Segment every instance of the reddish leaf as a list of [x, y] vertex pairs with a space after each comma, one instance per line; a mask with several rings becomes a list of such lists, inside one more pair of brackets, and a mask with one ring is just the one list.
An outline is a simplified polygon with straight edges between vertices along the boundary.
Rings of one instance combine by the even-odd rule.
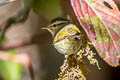
[[119, 65], [120, 55], [120, 23], [120, 13], [116, 5], [113, 0], [71, 0], [71, 4], [72, 6], [76, 16], [78, 20], [82, 26], [86, 33], [88, 37], [98, 52], [101, 57], [110, 65], [113, 66], [117, 66]]

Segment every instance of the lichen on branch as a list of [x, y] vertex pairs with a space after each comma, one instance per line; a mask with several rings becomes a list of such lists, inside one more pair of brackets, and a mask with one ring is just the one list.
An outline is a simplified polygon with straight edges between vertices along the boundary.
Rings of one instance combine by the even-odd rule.
[[66, 59], [65, 57], [64, 63], [61, 67], [61, 73], [60, 71], [58, 80], [80, 80], [78, 79], [82, 80], [86, 80], [85, 74], [86, 74], [88, 70], [83, 61], [82, 62], [82, 58], [81, 60], [76, 59], [78, 58], [74, 56], [76, 55], [72, 55], [68, 56]]
[[73, 54], [66, 57], [65, 58], [64, 63], [61, 67], [60, 70], [61, 68], [61, 73], [60, 71], [58, 80], [86, 80], [85, 74], [86, 75], [88, 71], [87, 65], [86, 67], [85, 62], [85, 60], [84, 62], [83, 57], [86, 57], [90, 63], [90, 64], [95, 65], [99, 68], [97, 69], [100, 69], [98, 62], [95, 58], [94, 59], [95, 54], [90, 47], [91, 47], [91, 44], [87, 44], [87, 46], [79, 50], [80, 51], [76, 54]]

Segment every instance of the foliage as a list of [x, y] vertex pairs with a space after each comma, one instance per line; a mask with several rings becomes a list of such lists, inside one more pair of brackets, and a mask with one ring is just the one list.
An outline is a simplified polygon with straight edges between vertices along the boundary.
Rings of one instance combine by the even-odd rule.
[[[20, 80], [21, 76], [21, 64], [15, 62], [9, 61], [4, 61], [0, 60], [0, 66], [1, 64], [0, 69], [0, 76], [2, 76], [4, 80]], [[9, 50], [8, 53], [10, 52]]]
[[[58, 16], [61, 16], [62, 13], [60, 5], [60, 0], [33, 0], [32, 2], [32, 6], [31, 6], [33, 11], [37, 14], [43, 15], [44, 16], [49, 20], [50, 20]], [[28, 0], [26, 0], [26, 1], [27, 1]]]
[[[27, 20], [29, 13], [31, 9], [37, 14], [41, 14], [48, 17], [45, 18], [49, 19], [53, 19], [51, 18], [61, 15], [60, 3], [59, 0], [50, 0], [52, 1], [47, 0], [47, 4], [45, 0], [25, 0], [23, 1], [24, 7], [14, 15], [7, 19], [2, 25], [0, 23], [0, 43], [6, 42], [7, 40], [4, 35], [8, 28], [11, 27], [12, 24], [16, 24], [18, 23], [25, 22]], [[15, 61], [11, 59], [15, 56], [19, 58], [17, 59], [20, 59], [25, 58], [24, 55], [19, 55], [19, 54], [17, 55], [15, 50], [13, 49], [11, 49], [7, 51], [4, 50], [5, 54], [5, 58], [7, 55], [8, 57], [7, 61], [2, 59], [3, 58], [0, 58], [1, 62], [0, 60], [0, 65], [3, 65], [1, 66], [0, 67], [0, 77], [4, 78], [6, 80], [19, 80], [21, 75], [21, 65], [18, 63], [15, 62], [19, 62], [25, 66], [29, 68], [31, 78], [35, 78], [34, 77], [32, 66], [33, 65], [29, 64], [29, 60], [27, 56], [26, 55], [26, 59], [22, 59], [27, 61], [21, 61], [23, 60], [19, 61], [21, 60]], [[11, 2], [15, 0], [3, 0], [1, 1], [0, 2], [0, 6], [2, 6]], [[2, 56], [2, 51], [1, 54]], [[22, 56], [22, 58], [20, 57]], [[10, 61], [9, 59], [10, 57]]]
[[120, 35], [119, 37], [120, 31], [120, 13], [118, 8], [114, 2], [113, 0], [81, 0], [70, 0], [71, 2], [72, 7], [78, 20], [82, 26], [82, 27], [85, 31], [89, 39], [92, 43], [96, 49], [98, 53], [103, 59], [104, 60], [110, 65], [115, 67], [119, 65], [120, 48]]

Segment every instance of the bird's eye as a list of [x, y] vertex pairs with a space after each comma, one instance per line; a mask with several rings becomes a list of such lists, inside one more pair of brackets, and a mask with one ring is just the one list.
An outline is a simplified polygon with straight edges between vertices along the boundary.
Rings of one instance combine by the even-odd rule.
[[53, 27], [56, 27], [58, 25], [54, 24]]

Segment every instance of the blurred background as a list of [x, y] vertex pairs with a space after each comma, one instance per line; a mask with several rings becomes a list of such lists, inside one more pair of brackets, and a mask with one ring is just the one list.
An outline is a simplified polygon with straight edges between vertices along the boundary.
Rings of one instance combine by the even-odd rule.
[[[36, 41], [32, 43], [32, 41], [30, 44], [21, 46], [17, 48], [15, 48], [17, 52], [17, 53], [21, 53], [25, 52], [29, 55], [32, 62], [35, 74], [35, 79], [38, 80], [53, 80], [58, 78], [58, 74], [60, 71], [60, 67], [63, 63], [64, 59], [64, 56], [56, 51], [52, 44], [52, 39], [51, 35], [48, 31], [39, 29], [42, 27], [47, 26], [48, 23], [49, 25], [50, 20], [51, 20], [56, 17], [60, 16], [66, 18], [68, 14], [72, 18], [74, 23], [78, 25], [81, 30], [82, 30], [75, 17], [71, 7], [70, 4], [69, 0], [34, 0], [32, 4], [32, 10], [31, 10], [27, 20], [25, 23], [17, 24], [12, 25], [7, 31], [6, 36], [8, 39], [8, 41], [12, 41], [25, 39], [29, 38], [34, 40]], [[102, 69], [100, 70], [95, 66], [91, 65], [86, 61], [87, 62], [86, 65], [88, 66], [89, 70], [87, 75], [87, 80], [120, 80], [120, 69], [119, 67], [115, 68], [113, 68], [108, 65], [97, 55], [96, 56], [96, 57], [99, 62], [99, 64]], [[16, 0], [16, 1], [0, 7], [0, 23], [2, 23], [11, 16], [12, 16], [18, 12], [23, 6], [23, 0]], [[24, 67], [22, 67], [22, 76], [21, 80], [31, 80], [28, 69]], [[1, 78], [0, 80], [2, 80]], [[3, 69], [4, 71], [4, 68]]]

